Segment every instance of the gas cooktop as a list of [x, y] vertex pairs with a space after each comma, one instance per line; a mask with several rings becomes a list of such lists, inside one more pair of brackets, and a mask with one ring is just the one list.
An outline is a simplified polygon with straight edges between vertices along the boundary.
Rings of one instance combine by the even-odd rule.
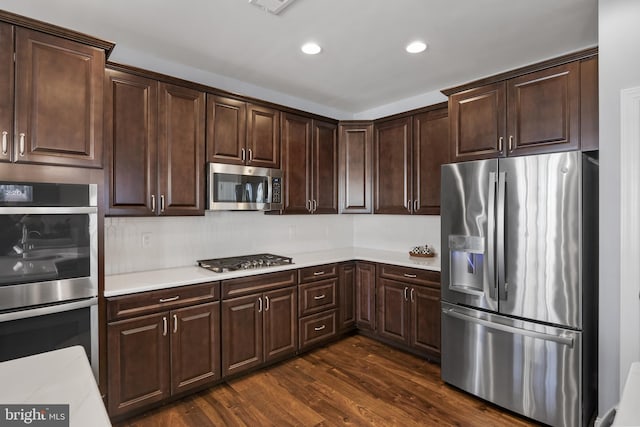
[[225, 272], [262, 268], [277, 266], [288, 264], [293, 264], [292, 258], [273, 254], [257, 254], [253, 255], [250, 255], [222, 258], [203, 260], [197, 260], [198, 265], [211, 271], [220, 273]]

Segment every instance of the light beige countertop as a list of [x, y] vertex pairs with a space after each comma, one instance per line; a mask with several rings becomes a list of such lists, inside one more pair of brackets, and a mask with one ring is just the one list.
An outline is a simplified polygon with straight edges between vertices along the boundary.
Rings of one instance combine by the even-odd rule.
[[[5, 405], [19, 405], [27, 411], [30, 405], [54, 405], [58, 404], [69, 405], [69, 425], [73, 427], [89, 426], [98, 427], [111, 425], [92, 371], [84, 349], [80, 346], [74, 346], [0, 363], [0, 376], [1, 380], [0, 393], [0, 404]], [[5, 425], [1, 422], [5, 418], [0, 418], [0, 424]], [[34, 421], [33, 425], [40, 424]]]
[[440, 257], [424, 258], [410, 257], [408, 252], [399, 252], [362, 248], [343, 248], [331, 250], [288, 254], [278, 254], [293, 258], [293, 264], [274, 267], [219, 273], [209, 271], [196, 265], [173, 268], [105, 276], [105, 298], [139, 292], [228, 279], [301, 268], [325, 264], [355, 260], [375, 262], [435, 271], [440, 271]]

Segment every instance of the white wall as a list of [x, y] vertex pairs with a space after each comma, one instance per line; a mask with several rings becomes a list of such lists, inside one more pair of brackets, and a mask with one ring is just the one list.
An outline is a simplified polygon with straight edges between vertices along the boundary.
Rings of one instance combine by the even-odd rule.
[[600, 239], [599, 382], [599, 410], [600, 414], [617, 402], [623, 382], [620, 378], [622, 370], [620, 364], [620, 344], [626, 337], [620, 337], [620, 322], [626, 322], [630, 319], [619, 319], [621, 287], [637, 286], [637, 282], [620, 284], [620, 235], [626, 231], [620, 229], [621, 200], [620, 195], [620, 90], [640, 85], [640, 2], [636, 0], [599, 0], [599, 62], [600, 154]]
[[[349, 247], [354, 245], [389, 250], [408, 251], [414, 246], [427, 243], [435, 245], [439, 253], [440, 220], [438, 216], [376, 215], [265, 215], [259, 212], [207, 212], [204, 217], [105, 218], [105, 271], [107, 275], [164, 268], [192, 265], [199, 259], [268, 252], [285, 255], [311, 251]], [[142, 244], [143, 233], [148, 235], [150, 245], [145, 249]]]

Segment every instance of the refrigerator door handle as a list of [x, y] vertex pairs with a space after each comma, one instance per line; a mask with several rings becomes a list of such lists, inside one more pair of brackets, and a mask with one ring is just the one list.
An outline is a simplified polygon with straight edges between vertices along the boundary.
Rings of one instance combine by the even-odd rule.
[[449, 309], [443, 308], [442, 310], [443, 314], [465, 321], [470, 322], [496, 330], [516, 335], [520, 335], [554, 342], [565, 345], [572, 348], [574, 340], [573, 338], [547, 334], [542, 332], [533, 331], [493, 322], [460, 313], [450, 308]]
[[487, 227], [487, 256], [488, 278], [490, 287], [489, 290], [489, 295], [490, 299], [497, 300], [496, 290], [495, 257], [494, 247], [495, 243], [495, 227], [496, 223], [495, 214], [496, 184], [496, 172], [489, 172], [489, 179], [488, 209], [487, 214], [488, 218]]
[[496, 246], [497, 256], [497, 263], [496, 263], [498, 271], [497, 284], [499, 294], [498, 297], [499, 300], [507, 300], [506, 270], [505, 245], [505, 212], [506, 204], [505, 200], [506, 196], [506, 172], [499, 172], [498, 177], [497, 202], [497, 211], [496, 215], [497, 231], [496, 236], [497, 242]]

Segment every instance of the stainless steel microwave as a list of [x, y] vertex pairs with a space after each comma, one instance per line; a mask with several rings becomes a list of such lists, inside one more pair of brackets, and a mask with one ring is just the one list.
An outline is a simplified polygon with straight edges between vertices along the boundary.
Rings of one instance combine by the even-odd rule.
[[282, 209], [282, 171], [278, 169], [216, 163], [207, 163], [207, 204], [209, 210], [256, 210], [265, 211]]

